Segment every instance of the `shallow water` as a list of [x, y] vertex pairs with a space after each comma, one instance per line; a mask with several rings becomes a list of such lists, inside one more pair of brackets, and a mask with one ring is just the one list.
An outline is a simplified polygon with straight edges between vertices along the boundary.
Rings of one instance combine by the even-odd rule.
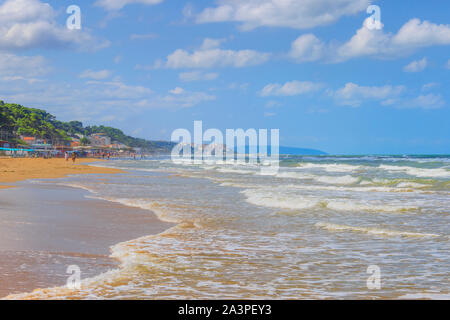
[[[163, 220], [178, 223], [162, 234], [144, 237], [115, 245], [111, 248], [113, 256], [121, 262], [120, 268], [84, 281], [82, 290], [76, 291], [60, 288], [35, 292], [34, 297], [106, 298], [187, 298], [297, 299], [310, 298], [449, 298], [450, 244], [450, 158], [427, 156], [299, 157], [283, 157], [279, 172], [275, 175], [262, 174], [259, 166], [242, 163], [238, 165], [208, 165], [175, 164], [166, 159], [135, 161], [112, 161], [103, 165], [125, 169], [131, 173], [111, 176], [100, 181], [81, 176], [62, 180], [58, 183], [89, 190], [92, 197], [150, 210]], [[376, 266], [380, 269], [381, 289], [367, 289], [368, 266]]]

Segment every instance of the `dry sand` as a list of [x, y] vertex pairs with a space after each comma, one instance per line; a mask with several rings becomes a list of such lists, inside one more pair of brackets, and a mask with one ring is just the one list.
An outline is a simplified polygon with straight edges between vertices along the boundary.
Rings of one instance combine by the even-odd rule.
[[[32, 179], [60, 178], [72, 174], [102, 174], [123, 173], [123, 171], [116, 169], [95, 167], [79, 164], [94, 162], [103, 160], [95, 159], [77, 159], [74, 165], [71, 160], [67, 161], [64, 159], [56, 158], [52, 159], [30, 158], [0, 158], [0, 183], [8, 183]], [[3, 185], [0, 189], [11, 187]]]

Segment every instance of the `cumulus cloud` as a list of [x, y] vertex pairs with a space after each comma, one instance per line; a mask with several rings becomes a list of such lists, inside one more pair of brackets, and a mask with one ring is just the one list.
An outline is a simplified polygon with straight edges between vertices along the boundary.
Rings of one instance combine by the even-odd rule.
[[141, 108], [138, 105], [139, 101], [153, 95], [152, 91], [148, 88], [142, 86], [127, 84], [121, 81], [97, 81], [92, 80], [82, 85], [59, 81], [55, 82], [48, 81], [35, 83], [31, 84], [23, 81], [19, 82], [2, 82], [0, 88], [0, 95], [5, 101], [16, 102], [31, 107], [43, 108], [55, 114], [62, 119], [77, 119], [82, 121], [97, 120], [106, 115], [115, 116], [122, 119], [130, 115], [131, 111], [137, 111]]
[[114, 81], [91, 81], [87, 83], [92, 86], [88, 92], [91, 94], [95, 92], [96, 98], [101, 98], [104, 104], [113, 105], [117, 105], [140, 109], [144, 108], [187, 108], [192, 107], [207, 101], [213, 101], [217, 97], [201, 92], [192, 92], [179, 87], [169, 90], [168, 94], [157, 94], [147, 87], [136, 85], [130, 85], [119, 80]]
[[116, 11], [121, 9], [127, 5], [132, 4], [157, 5], [165, 0], [97, 0], [95, 3], [96, 6], [102, 7], [106, 10], [111, 11]]
[[110, 42], [104, 41], [100, 41], [96, 39], [86, 31], [78, 30], [69, 30], [64, 26], [56, 24], [56, 14], [53, 8], [49, 4], [36, 0], [6, 0], [0, 7], [0, 49], [5, 50], [16, 50], [38, 48], [71, 48], [75, 47], [93, 50], [99, 49], [108, 46]]
[[322, 88], [324, 86], [321, 84], [308, 81], [299, 82], [301, 81], [293, 80], [295, 81], [287, 82], [285, 84], [281, 84], [275, 83], [266, 85], [261, 91], [261, 96], [292, 96], [315, 92]]
[[307, 62], [316, 61], [322, 59], [326, 54], [326, 45], [319, 39], [315, 35], [311, 34], [306, 34], [299, 37], [292, 43], [290, 53], [289, 51], [289, 56], [295, 60], [299, 62]]
[[200, 81], [208, 81], [217, 79], [219, 75], [218, 73], [207, 73], [200, 71], [194, 71], [190, 72], [179, 73], [179, 78], [180, 80], [185, 82]]
[[426, 57], [423, 58], [423, 59], [415, 61], [413, 61], [404, 67], [403, 70], [406, 72], [419, 72], [424, 70], [427, 66], [428, 62]]
[[145, 86], [132, 84], [117, 79], [112, 81], [91, 80], [82, 84], [57, 81], [33, 82], [21, 80], [13, 81], [0, 77], [0, 97], [5, 101], [19, 103], [31, 107], [43, 108], [56, 115], [62, 120], [70, 120], [75, 119], [83, 121], [109, 121], [115, 119], [124, 119], [150, 109], [176, 109], [193, 107], [205, 102], [214, 100], [215, 96], [202, 92], [178, 91], [174, 93], [158, 93]]
[[413, 108], [432, 109], [437, 109], [444, 106], [445, 102], [441, 95], [432, 93], [428, 94], [422, 94], [416, 97], [415, 97], [410, 94], [405, 86], [393, 86], [389, 85], [381, 86], [363, 86], [352, 83], [348, 83], [342, 88], [330, 92], [337, 104], [346, 106], [359, 107], [360, 105], [372, 102], [378, 102], [383, 106], [388, 106], [401, 109]]
[[382, 86], [361, 86], [357, 84], [353, 83], [347, 83], [344, 87], [337, 90], [336, 92], [332, 93], [337, 103], [341, 105], [356, 107], [360, 106], [364, 102], [368, 100], [382, 101], [383, 105], [389, 105], [394, 103], [395, 99], [396, 99], [407, 89], [403, 86], [392, 86], [388, 85]]
[[296, 0], [249, 0], [245, 1], [237, 0], [221, 0], [217, 6], [204, 9], [196, 18], [196, 23], [226, 22], [231, 21], [241, 23], [242, 30], [249, 30], [261, 27], [286, 27], [298, 29], [304, 29], [331, 24], [344, 16], [353, 15], [367, 9], [371, 1], [369, 0], [304, 0], [300, 1]]
[[370, 29], [366, 26], [370, 22], [369, 18], [364, 21], [363, 25], [352, 38], [342, 44], [327, 43], [322, 41], [312, 34], [308, 34], [302, 35], [293, 42], [289, 54], [290, 57], [298, 62], [303, 62], [323, 60], [329, 62], [340, 62], [359, 57], [392, 58], [409, 55], [422, 48], [431, 46], [442, 45], [450, 45], [450, 25], [436, 24], [426, 21], [421, 21], [418, 19], [411, 19], [402, 26], [396, 34], [386, 33], [382, 29]]
[[81, 78], [85, 78], [97, 80], [102, 80], [110, 77], [112, 73], [110, 70], [104, 70], [94, 71], [89, 69], [84, 71], [78, 76]]
[[222, 49], [218, 47], [223, 41], [215, 41], [212, 39], [205, 39], [201, 47], [193, 52], [189, 52], [185, 50], [179, 49], [168, 56], [165, 65], [166, 67], [175, 69], [180, 68], [195, 68], [199, 69], [217, 67], [233, 67], [237, 68], [258, 65], [266, 62], [269, 58], [271, 54], [250, 50], [238, 50], [238, 51]]

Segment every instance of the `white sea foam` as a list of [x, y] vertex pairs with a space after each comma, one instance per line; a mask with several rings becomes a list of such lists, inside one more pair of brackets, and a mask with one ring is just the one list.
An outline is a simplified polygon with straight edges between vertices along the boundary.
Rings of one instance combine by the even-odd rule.
[[325, 229], [331, 231], [348, 231], [366, 233], [376, 235], [396, 237], [418, 237], [422, 238], [433, 237], [439, 237], [439, 235], [427, 233], [421, 233], [400, 231], [383, 229], [371, 227], [359, 227], [344, 225], [322, 222], [320, 222], [315, 224], [316, 227]]
[[68, 187], [82, 189], [87, 191], [93, 194], [95, 194], [97, 191], [90, 187], [85, 186], [85, 185], [73, 183], [62, 183], [60, 184]]
[[415, 206], [407, 206], [399, 204], [397, 205], [376, 203], [367, 201], [362, 201], [346, 200], [344, 201], [331, 201], [327, 203], [327, 208], [337, 211], [351, 211], [374, 212], [389, 212], [393, 213], [398, 212], [414, 211], [420, 209]]
[[323, 176], [315, 177], [314, 179], [319, 182], [327, 184], [331, 184], [346, 185], [354, 184], [360, 181], [360, 178], [358, 178], [348, 175], [344, 176]]
[[246, 170], [241, 169], [227, 168], [219, 168], [218, 167], [217, 172], [225, 173], [240, 174], [255, 174], [256, 171]]
[[278, 194], [272, 194], [252, 189], [248, 189], [241, 192], [247, 196], [247, 202], [256, 205], [263, 206], [271, 208], [292, 209], [296, 209], [298, 210], [312, 208], [318, 205], [319, 201], [318, 199], [303, 197], [299, 196], [294, 198], [285, 196]]
[[352, 175], [338, 176], [322, 175], [307, 173], [299, 171], [282, 171], [276, 174], [276, 178], [294, 179], [303, 180], [314, 180], [321, 183], [325, 184], [348, 185], [358, 183], [361, 179], [361, 178], [350, 176]]
[[328, 164], [308, 163], [300, 163], [297, 168], [306, 169], [322, 169], [328, 172], [338, 172], [336, 173], [353, 172], [359, 170], [360, 170], [364, 167], [359, 165], [339, 164]]
[[280, 172], [275, 176], [279, 178], [298, 179], [304, 180], [307, 179], [312, 179], [316, 176], [309, 174], [304, 173], [302, 172], [298, 172], [287, 171], [283, 172]]
[[[291, 185], [286, 185], [285, 189], [310, 190], [319, 190], [317, 191], [324, 190], [330, 191], [359, 192], [378, 192], [391, 193], [396, 192], [394, 193], [401, 192], [423, 192], [420, 190], [415, 190], [412, 185], [410, 186], [406, 185], [402, 187], [372, 186], [369, 184], [364, 184], [364, 186], [354, 185], [356, 186], [349, 186], [317, 185], [311, 185], [293, 184], [289, 184]], [[251, 188], [250, 186], [247, 188]]]
[[310, 209], [315, 207], [318, 208], [326, 208], [337, 211], [349, 212], [378, 212], [399, 213], [409, 211], [414, 211], [420, 208], [416, 206], [403, 205], [402, 203], [395, 203], [389, 202], [389, 204], [374, 200], [370, 201], [350, 199], [332, 199], [316, 196], [311, 196], [287, 194], [281, 190], [266, 189], [260, 188], [262, 189], [248, 189], [241, 191], [246, 197], [247, 202], [255, 205], [273, 208], [296, 210]]
[[409, 175], [418, 177], [439, 178], [450, 178], [450, 170], [443, 168], [438, 168], [432, 169], [403, 166], [381, 165], [377, 168], [392, 172], [404, 172]]
[[431, 300], [450, 300], [450, 293], [438, 293], [424, 292], [422, 293], [418, 293], [402, 295], [403, 296], [398, 297], [398, 299], [415, 300], [422, 300], [426, 299]]
[[425, 188], [430, 186], [428, 185], [419, 183], [411, 182], [401, 182], [396, 185], [397, 188], [412, 188], [416, 189], [417, 188]]

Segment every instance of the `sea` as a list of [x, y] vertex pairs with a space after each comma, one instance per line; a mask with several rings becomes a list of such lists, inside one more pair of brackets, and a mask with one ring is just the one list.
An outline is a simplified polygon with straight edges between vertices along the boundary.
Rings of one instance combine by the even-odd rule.
[[243, 161], [232, 164], [194, 164], [190, 161], [175, 164], [168, 156], [141, 160], [116, 160], [93, 165], [124, 169], [127, 173], [95, 179], [81, 175], [59, 180], [61, 184], [90, 191], [88, 197], [152, 211], [159, 219], [175, 224], [165, 232], [119, 243], [111, 247], [111, 256], [121, 263], [116, 269], [82, 280], [81, 290], [70, 290], [63, 287], [38, 290], [33, 294], [45, 298], [104, 299], [450, 299], [450, 156], [393, 156], [389, 155], [363, 156], [280, 156], [279, 172], [267, 173], [260, 166]]

